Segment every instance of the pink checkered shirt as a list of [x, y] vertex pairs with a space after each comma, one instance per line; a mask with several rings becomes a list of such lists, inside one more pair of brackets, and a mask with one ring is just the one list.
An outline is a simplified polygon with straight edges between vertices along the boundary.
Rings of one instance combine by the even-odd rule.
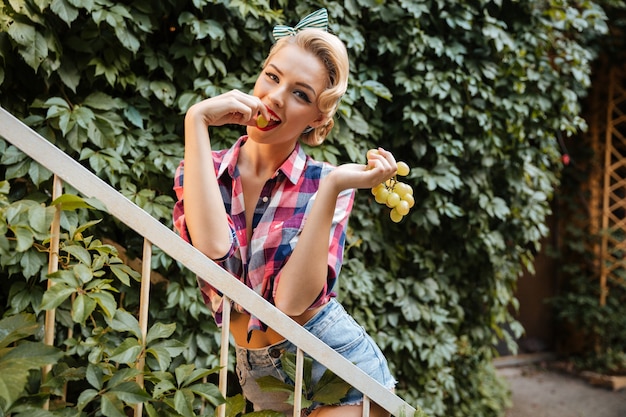
[[[248, 136], [242, 136], [229, 150], [213, 151], [213, 160], [232, 235], [231, 249], [225, 257], [216, 262], [267, 300], [273, 304], [275, 294], [281, 271], [294, 249], [311, 208], [321, 180], [334, 168], [331, 164], [314, 160], [307, 155], [299, 144], [263, 188], [253, 216], [253, 235], [248, 248], [241, 177], [236, 166], [240, 147], [245, 145]], [[332, 291], [341, 268], [348, 220], [354, 200], [354, 190], [350, 189], [341, 193], [337, 200], [329, 241], [327, 282], [311, 308], [326, 304], [336, 294]], [[182, 160], [175, 174], [174, 189], [178, 198], [173, 211], [174, 228], [185, 240], [190, 241], [185, 221], [183, 196], [184, 162]], [[200, 290], [218, 325], [222, 324], [222, 297], [220, 292], [199, 279]], [[248, 339], [252, 330], [266, 330], [267, 326], [252, 315], [248, 327]], [[234, 303], [233, 308], [241, 313], [245, 309]]]

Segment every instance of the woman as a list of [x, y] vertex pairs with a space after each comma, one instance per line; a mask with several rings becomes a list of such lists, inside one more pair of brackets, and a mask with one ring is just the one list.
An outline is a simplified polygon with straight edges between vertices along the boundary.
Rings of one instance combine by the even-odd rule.
[[[347, 223], [356, 188], [370, 188], [392, 177], [398, 168], [392, 154], [382, 149], [370, 156], [367, 165], [347, 164], [336, 167], [312, 159], [305, 154], [298, 141], [319, 146], [331, 129], [339, 100], [346, 91], [349, 67], [345, 45], [335, 36], [326, 31], [326, 9], [311, 14], [294, 28], [276, 27], [274, 34], [278, 39], [268, 55], [251, 95], [236, 90], [199, 102], [190, 108], [185, 117], [185, 152], [175, 180], [175, 189], [179, 198], [174, 211], [175, 226], [183, 237], [286, 314], [355, 363], [390, 390], [395, 384], [382, 353], [335, 299], [332, 290], [341, 268]], [[230, 327], [236, 344], [237, 371], [244, 394], [256, 410], [269, 409], [291, 413], [285, 393], [262, 392], [255, 380], [270, 374], [285, 380], [279, 358], [285, 350], [294, 352], [295, 347], [240, 306], [233, 305]], [[363, 395], [352, 388], [338, 406], [313, 405], [303, 414], [313, 416], [361, 416]], [[247, 131], [229, 150], [212, 151], [208, 126], [243, 124]], [[206, 284], [201, 284], [201, 291], [217, 322], [221, 324], [222, 299], [218, 292]], [[312, 378], [319, 379], [325, 368], [315, 361]], [[389, 415], [373, 403], [371, 416]]]

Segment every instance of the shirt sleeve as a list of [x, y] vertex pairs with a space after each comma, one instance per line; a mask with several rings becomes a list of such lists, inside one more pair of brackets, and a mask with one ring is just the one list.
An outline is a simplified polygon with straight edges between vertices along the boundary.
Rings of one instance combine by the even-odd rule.
[[[192, 243], [188, 230], [185, 219], [183, 194], [184, 186], [184, 161], [181, 161], [175, 172], [173, 188], [175, 192], [177, 200], [174, 205], [173, 212], [173, 224], [174, 228], [185, 241]], [[231, 246], [229, 251], [224, 257], [214, 260], [218, 262], [227, 259], [233, 255], [237, 248], [235, 227], [231, 217], [227, 216], [228, 223], [231, 237]]]

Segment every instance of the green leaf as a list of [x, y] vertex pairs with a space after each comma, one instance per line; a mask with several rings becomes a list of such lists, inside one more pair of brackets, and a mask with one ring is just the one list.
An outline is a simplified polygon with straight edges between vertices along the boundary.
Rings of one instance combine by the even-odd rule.
[[192, 392], [198, 395], [206, 400], [210, 402], [215, 406], [225, 403], [225, 400], [219, 389], [219, 387], [213, 384], [209, 383], [205, 383], [201, 384], [196, 384], [188, 387]]
[[246, 400], [241, 393], [236, 395], [226, 398], [226, 417], [236, 417], [245, 410], [246, 406]]
[[172, 381], [168, 380], [161, 380], [154, 385], [153, 394], [153, 399], [160, 399], [164, 394], [165, 396], [168, 392], [172, 392], [176, 390], [176, 387]]
[[77, 279], [81, 285], [89, 283], [93, 279], [94, 275], [92, 270], [90, 266], [81, 263], [73, 266], [72, 270]]
[[79, 12], [69, 3], [65, 0], [52, 0], [50, 7], [52, 11], [71, 27], [71, 23], [78, 17]]
[[143, 347], [136, 338], [127, 338], [116, 348], [113, 351], [109, 359], [112, 361], [125, 364], [132, 365], [138, 360], [143, 348]]
[[351, 385], [346, 382], [331, 371], [327, 369], [313, 389], [313, 393], [312, 400], [325, 404], [338, 404], [351, 388]]
[[80, 262], [85, 266], [91, 265], [91, 255], [88, 250], [81, 246], [75, 245], [67, 245], [69, 246], [64, 246], [61, 250], [75, 257]]
[[150, 84], [150, 88], [156, 97], [160, 100], [167, 106], [173, 105], [176, 94], [176, 87], [172, 84], [168, 82], [164, 81], [151, 81]]
[[286, 392], [290, 392], [290, 393], [294, 391], [294, 386], [286, 383], [283, 381], [273, 376], [265, 376], [255, 379], [261, 389], [261, 390], [270, 392], [275, 391]]
[[103, 92], [94, 92], [85, 98], [83, 104], [91, 108], [105, 111], [114, 109], [118, 109], [122, 107], [119, 101], [115, 99], [109, 95]]
[[[25, 389], [30, 371], [27, 367], [28, 363], [25, 359], [11, 362], [0, 361], [0, 401], [0, 410], [3, 408], [7, 410], [20, 396], [20, 395]], [[5, 407], [1, 407], [4, 403]]]
[[115, 34], [122, 44], [129, 50], [136, 53], [139, 49], [140, 45], [139, 39], [130, 31], [125, 22], [122, 26], [115, 25]]
[[73, 211], [82, 208], [92, 208], [92, 206], [84, 199], [78, 196], [69, 194], [63, 194], [51, 202], [51, 206], [59, 206], [63, 210]]
[[75, 240], [80, 240], [80, 236], [84, 231], [93, 226], [99, 223], [100, 223], [101, 220], [95, 220], [87, 222], [81, 225], [71, 232], [72, 239]]
[[165, 324], [157, 322], [148, 331], [145, 343], [147, 345], [158, 339], [167, 338], [171, 336], [175, 332], [176, 328], [176, 323]]
[[26, 388], [30, 370], [39, 368], [46, 365], [55, 363], [63, 356], [63, 352], [54, 347], [45, 345], [42, 343], [25, 341], [12, 348], [0, 358], [0, 398], [9, 406], [18, 399], [20, 395]]
[[48, 45], [46, 40], [44, 36], [40, 33], [36, 31], [34, 40], [28, 45], [24, 48], [20, 50], [20, 54], [24, 60], [32, 69], [36, 71], [42, 63], [48, 56]]
[[135, 107], [131, 106], [128, 106], [124, 108], [124, 114], [127, 119], [135, 126], [141, 129], [143, 129], [144, 123], [142, 116], [142, 115]]
[[63, 283], [57, 283], [49, 288], [43, 295], [42, 302], [40, 308], [44, 310], [48, 310], [56, 308], [66, 300], [73, 294], [77, 292], [76, 288], [72, 288]]
[[111, 390], [116, 387], [127, 382], [133, 382], [140, 373], [141, 375], [141, 371], [133, 367], [128, 368], [118, 368], [110, 379], [107, 384], [107, 389]]
[[74, 322], [84, 324], [96, 307], [97, 303], [86, 294], [78, 294], [74, 300], [72, 304], [72, 318]]
[[[285, 372], [291, 379], [295, 381], [296, 377], [296, 353], [286, 351], [282, 356], [281, 363]], [[313, 361], [309, 356], [304, 355], [303, 362], [303, 391], [310, 389]]]
[[125, 413], [125, 407], [123, 402], [119, 398], [116, 393], [107, 392], [101, 395], [101, 410], [103, 415], [107, 417], [128, 417]]
[[192, 391], [188, 389], [182, 389], [175, 392], [174, 398], [174, 407], [176, 411], [184, 417], [195, 417], [193, 410], [194, 395]]
[[77, 403], [77, 407], [79, 411], [81, 411], [90, 403], [95, 399], [97, 398], [99, 394], [97, 390], [91, 389], [86, 389], [81, 392], [78, 398]]
[[16, 315], [6, 317], [0, 320], [0, 349], [1, 349], [19, 340], [35, 334], [42, 326], [36, 321], [36, 317], [32, 314], [21, 313]]
[[29, 278], [39, 274], [42, 269], [42, 267], [48, 263], [48, 259], [44, 253], [33, 251], [35, 250], [31, 250], [23, 253], [20, 261], [20, 265], [22, 268], [22, 273], [25, 278]]
[[[171, 363], [172, 357], [168, 351], [169, 350], [159, 347], [151, 347], [146, 350], [146, 356], [150, 355], [155, 358], [158, 364], [158, 369], [163, 370], [167, 369]], [[154, 367], [154, 365], [151, 366]]]
[[136, 382], [132, 381], [127, 381], [115, 386], [115, 387], [110, 389], [110, 393], [115, 393], [121, 400], [128, 404], [135, 404], [140, 403], [151, 400], [151, 398], [144, 389], [141, 388]]
[[76, 94], [76, 89], [80, 82], [81, 75], [75, 65], [71, 60], [66, 59], [62, 59], [62, 63], [61, 66], [57, 72], [62, 82]]
[[29, 223], [34, 230], [40, 233], [45, 233], [49, 231], [53, 216], [54, 212], [54, 209], [51, 210], [42, 205], [32, 205], [28, 210]]
[[86, 378], [90, 385], [98, 390], [102, 389], [104, 382], [104, 374], [103, 370], [101, 366], [90, 363], [87, 367], [86, 374]]
[[90, 297], [94, 299], [107, 317], [111, 317], [116, 313], [117, 303], [113, 295], [108, 292], [94, 292], [90, 293]]
[[31, 163], [31, 164], [28, 170], [28, 174], [34, 183], [38, 186], [52, 177], [52, 173], [46, 168], [39, 164], [35, 163]]
[[195, 365], [193, 364], [186, 364], [184, 365], [178, 366], [175, 371], [176, 380], [177, 382], [179, 387], [185, 386], [184, 385], [187, 379], [188, 378], [192, 375], [195, 369]]
[[129, 332], [134, 335], [137, 339], [141, 338], [141, 330], [137, 319], [131, 314], [126, 311], [118, 309], [115, 312], [114, 318], [108, 321], [111, 328], [119, 332]]
[[133, 277], [135, 280], [140, 281], [141, 279], [141, 274], [131, 268], [127, 265], [123, 264], [113, 264], [108, 266], [110, 269], [120, 282], [127, 286], [131, 286], [130, 282], [129, 277]]
[[17, 225], [11, 228], [14, 234], [17, 239], [16, 251], [23, 252], [31, 248], [34, 242], [33, 232], [31, 229], [21, 225]]
[[10, 185], [9, 181], [3, 180], [1, 181], [0, 182], [0, 194], [8, 194], [10, 189]]

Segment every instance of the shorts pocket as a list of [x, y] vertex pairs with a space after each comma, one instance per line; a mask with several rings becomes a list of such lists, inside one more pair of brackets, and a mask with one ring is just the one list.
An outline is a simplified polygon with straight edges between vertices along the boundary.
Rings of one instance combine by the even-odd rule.
[[337, 320], [327, 326], [318, 337], [336, 351], [340, 353], [350, 350], [354, 347], [363, 342], [366, 335], [365, 330], [350, 316], [346, 314], [342, 314]]

